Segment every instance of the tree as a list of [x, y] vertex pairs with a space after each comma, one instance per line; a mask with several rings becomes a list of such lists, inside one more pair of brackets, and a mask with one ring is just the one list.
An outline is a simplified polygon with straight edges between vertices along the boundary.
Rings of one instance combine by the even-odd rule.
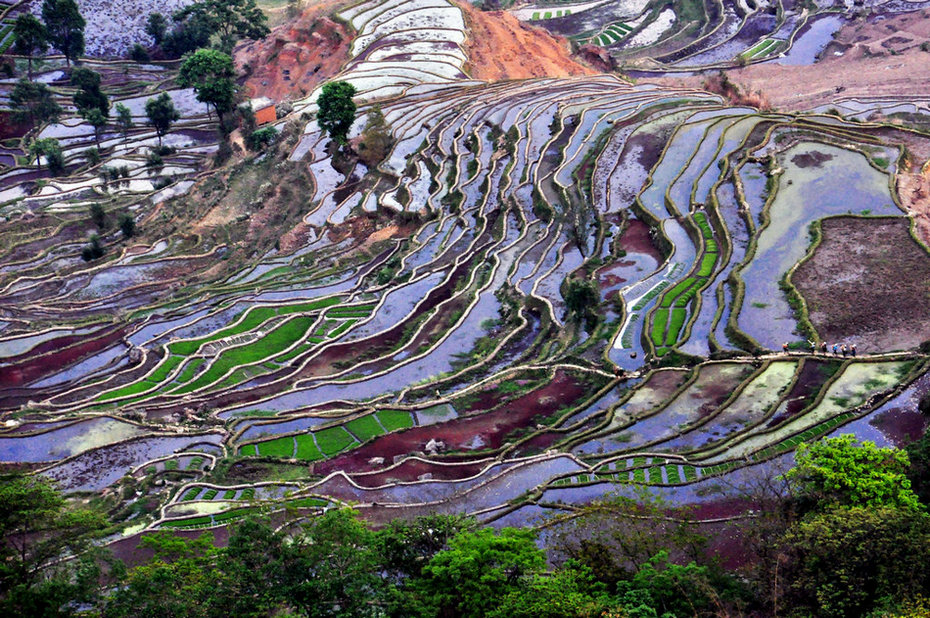
[[217, 616], [222, 614], [209, 611], [219, 585], [219, 574], [216, 568], [219, 552], [212, 544], [212, 535], [204, 534], [190, 541], [167, 532], [157, 532], [142, 538], [139, 546], [155, 552], [152, 560], [125, 573], [103, 605], [101, 615], [107, 618], [133, 618], [137, 616], [145, 616], [151, 618], [169, 618], [177, 616]]
[[43, 0], [41, 13], [47, 29], [49, 42], [65, 56], [68, 66], [84, 52], [85, 45], [84, 36], [85, 21], [81, 15], [75, 0]]
[[184, 18], [190, 15], [200, 15], [206, 18], [213, 31], [220, 34], [220, 49], [227, 52], [231, 51], [233, 46], [238, 38], [261, 39], [268, 35], [270, 31], [267, 25], [267, 18], [263, 11], [256, 5], [255, 0], [203, 0], [183, 8], [175, 14], [175, 18]]
[[14, 116], [21, 121], [29, 121], [35, 126], [51, 121], [56, 121], [62, 112], [61, 108], [53, 98], [50, 89], [43, 83], [32, 82], [22, 77], [15, 85], [10, 95], [11, 106], [14, 111]]
[[813, 514], [793, 527], [784, 539], [782, 567], [778, 580], [784, 588], [779, 605], [788, 606], [798, 614], [832, 617], [864, 616], [885, 599], [901, 600], [916, 595], [930, 595], [930, 516], [907, 508], [851, 506], [831, 508], [825, 512]]
[[90, 556], [76, 565], [68, 564], [50, 565], [53, 560], [67, 553], [77, 555], [88, 547], [88, 536], [102, 527], [104, 519], [92, 511], [68, 508], [63, 498], [48, 479], [40, 475], [31, 476], [17, 475], [0, 477], [0, 536], [4, 541], [0, 546], [0, 614], [10, 616], [48, 616], [59, 615], [61, 606], [71, 601], [91, 600], [96, 589], [98, 572]]
[[930, 505], [930, 430], [926, 430], [920, 438], [907, 446], [907, 452], [910, 463], [908, 477], [911, 482], [913, 490], [924, 505]]
[[858, 444], [854, 435], [847, 434], [808, 445], [801, 444], [795, 453], [796, 467], [787, 473], [787, 479], [797, 483], [800, 497], [822, 508], [833, 506], [866, 507], [881, 507], [886, 506], [911, 510], [920, 510], [919, 500], [912, 490], [906, 474], [909, 467], [907, 452], [893, 448], [880, 448], [868, 440]]
[[115, 108], [117, 115], [116, 121], [123, 135], [126, 136], [131, 128], [133, 128], [134, 124], [131, 110], [125, 105], [121, 103], [116, 103]]
[[105, 249], [102, 244], [98, 235], [93, 233], [90, 238], [90, 243], [82, 249], [82, 260], [89, 262], [98, 259], [105, 254]]
[[209, 105], [213, 105], [218, 117], [232, 109], [235, 95], [235, 70], [232, 58], [228, 55], [219, 51], [210, 49], [200, 49], [185, 58], [181, 66], [177, 82], [183, 87], [191, 87], [195, 90], [198, 100]]
[[257, 152], [274, 143], [278, 135], [277, 128], [269, 126], [252, 132], [248, 137], [246, 144], [249, 149]]
[[154, 12], [148, 15], [145, 27], [145, 31], [152, 39], [155, 45], [161, 45], [165, 38], [167, 30], [167, 21], [163, 14], [158, 12]]
[[382, 596], [385, 582], [380, 574], [378, 556], [373, 547], [374, 534], [357, 517], [351, 509], [333, 509], [308, 523], [302, 535], [289, 545], [282, 587], [287, 601], [302, 613], [312, 618], [335, 616], [349, 618], [381, 615], [376, 603]]
[[64, 160], [62, 151], [58, 140], [53, 138], [42, 138], [34, 141], [30, 146], [30, 152], [32, 156], [36, 158], [37, 165], [41, 171], [41, 157], [45, 157], [49, 169], [54, 175], [62, 170], [64, 166]]
[[437, 608], [437, 616], [455, 616], [463, 618], [480, 618], [492, 611], [500, 597], [517, 593], [531, 582], [534, 577], [545, 569], [545, 556], [535, 543], [535, 530], [505, 528], [498, 533], [486, 527], [473, 532], [461, 533], [450, 540], [448, 549], [435, 555], [423, 569], [423, 576], [416, 584], [429, 604]]
[[89, 212], [91, 219], [97, 228], [101, 230], [104, 230], [106, 226], [106, 211], [100, 202], [95, 202], [90, 205]]
[[94, 131], [95, 142], [99, 147], [100, 141], [100, 135], [107, 122], [107, 119], [99, 110], [95, 108], [88, 111], [84, 116], [88, 123], [93, 127]]
[[423, 567], [440, 551], [447, 547], [449, 540], [463, 531], [474, 527], [474, 521], [461, 516], [436, 514], [419, 517], [413, 521], [395, 520], [378, 532], [377, 541], [385, 573], [397, 582], [420, 576]]
[[14, 38], [13, 49], [15, 53], [27, 56], [28, 67], [27, 74], [31, 79], [32, 67], [32, 61], [34, 53], [44, 53], [48, 48], [48, 34], [44, 25], [32, 13], [22, 13], [16, 19], [13, 30]]
[[345, 144], [348, 132], [355, 118], [356, 106], [352, 98], [356, 93], [356, 89], [352, 84], [342, 81], [325, 83], [317, 100], [318, 109], [317, 122], [321, 130], [326, 131], [332, 139], [341, 145]]
[[385, 159], [393, 146], [394, 141], [381, 110], [379, 106], [374, 106], [368, 114], [366, 125], [362, 132], [358, 145], [359, 158], [372, 170]]
[[76, 67], [71, 73], [71, 82], [77, 89], [73, 97], [74, 104], [80, 114], [85, 117], [90, 110], [97, 109], [105, 118], [109, 116], [109, 99], [100, 89], [101, 77], [99, 73], [85, 67]]
[[119, 226], [124, 238], [128, 239], [134, 236], [136, 232], [136, 225], [134, 217], [128, 213], [123, 213], [119, 219]]
[[571, 563], [549, 575], [536, 574], [528, 585], [513, 591], [500, 599], [488, 614], [488, 618], [566, 618], [600, 617], [611, 604], [604, 585], [596, 581], [590, 570], [585, 567]]
[[567, 283], [565, 296], [566, 306], [571, 314], [577, 318], [587, 317], [598, 304], [600, 299], [599, 291], [596, 284], [588, 279], [574, 277], [569, 279]]
[[162, 144], [162, 138], [169, 130], [171, 125], [181, 117], [176, 109], [170, 96], [166, 93], [163, 93], [157, 97], [148, 99], [145, 106], [147, 117], [154, 128], [158, 137], [160, 148]]
[[206, 16], [201, 14], [197, 14], [186, 17], [176, 15], [171, 18], [175, 21], [175, 25], [165, 37], [161, 46], [163, 51], [168, 55], [175, 58], [209, 45], [210, 39], [213, 34], [213, 28]]

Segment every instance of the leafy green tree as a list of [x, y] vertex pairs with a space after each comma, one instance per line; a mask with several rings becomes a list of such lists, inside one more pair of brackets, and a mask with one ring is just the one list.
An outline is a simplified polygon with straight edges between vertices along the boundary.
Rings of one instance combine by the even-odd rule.
[[88, 210], [92, 221], [98, 229], [103, 230], [106, 228], [106, 223], [107, 219], [106, 212], [102, 204], [98, 202], [93, 202]]
[[570, 563], [551, 574], [537, 574], [527, 586], [514, 590], [499, 600], [486, 616], [489, 618], [600, 618], [611, 605], [605, 586], [596, 580], [588, 567]]
[[134, 217], [128, 213], [123, 213], [119, 219], [119, 226], [124, 238], [129, 239], [136, 235], [136, 225]]
[[597, 286], [593, 281], [583, 278], [572, 277], [567, 281], [565, 296], [566, 306], [571, 315], [577, 318], [582, 318], [588, 316], [597, 306], [600, 299], [600, 295]]
[[95, 141], [99, 148], [100, 140], [100, 136], [107, 123], [107, 118], [96, 108], [91, 108], [84, 116], [88, 123], [93, 127], [94, 131]]
[[259, 151], [273, 144], [278, 136], [277, 128], [269, 126], [253, 131], [246, 140], [248, 148], [253, 151]]
[[213, 546], [212, 535], [204, 534], [190, 541], [167, 532], [158, 532], [144, 536], [140, 542], [140, 547], [154, 551], [154, 558], [147, 563], [128, 570], [118, 582], [113, 592], [102, 605], [101, 615], [107, 618], [134, 618], [140, 616], [151, 618], [195, 617], [218, 616], [217, 612], [211, 612], [220, 575], [216, 568], [219, 551]]
[[327, 132], [331, 138], [341, 145], [345, 145], [348, 132], [355, 120], [356, 106], [353, 100], [356, 90], [352, 84], [342, 81], [325, 83], [317, 100], [318, 109], [317, 122], [321, 130]]
[[298, 558], [295, 552], [290, 549], [290, 543], [285, 534], [275, 531], [263, 522], [248, 519], [234, 527], [227, 546], [218, 565], [224, 575], [219, 580], [220, 587], [214, 596], [224, 600], [220, 605], [228, 616], [268, 615], [285, 602], [285, 583], [289, 576], [288, 570]]
[[664, 550], [692, 561], [702, 557], [707, 540], [689, 520], [685, 509], [680, 510], [679, 517], [671, 521], [667, 517], [669, 504], [642, 487], [631, 496], [615, 495], [591, 503], [580, 508], [572, 519], [560, 525], [550, 539], [550, 544], [558, 560], [569, 559], [590, 567], [598, 580], [611, 585], [631, 577], [654, 557]]
[[151, 57], [146, 48], [139, 43], [135, 43], [130, 50], [129, 54], [129, 58], [138, 63], [146, 63], [150, 61]]
[[443, 515], [436, 514], [419, 517], [412, 521], [395, 520], [377, 533], [377, 541], [384, 571], [397, 583], [420, 575], [422, 569], [437, 553], [446, 548], [451, 538], [464, 531], [474, 527], [475, 522], [471, 519], [455, 515]]
[[105, 118], [109, 116], [109, 99], [101, 89], [101, 77], [99, 73], [85, 67], [76, 67], [71, 74], [71, 82], [77, 89], [73, 97], [74, 104], [80, 114], [85, 117], [90, 110], [98, 110]]
[[719, 596], [713, 581], [714, 575], [708, 566], [699, 566], [693, 562], [686, 565], [678, 565], [669, 561], [668, 552], [663, 550], [654, 557], [639, 567], [631, 579], [619, 582], [617, 587], [618, 599], [623, 607], [631, 609], [646, 607], [653, 608], [658, 615], [688, 616], [711, 615], [719, 604]]
[[283, 585], [283, 589], [288, 603], [310, 618], [331, 617], [353, 617], [380, 616], [378, 604], [383, 595], [385, 583], [379, 572], [379, 559], [374, 547], [374, 535], [350, 509], [334, 509], [313, 520], [304, 529], [304, 533], [291, 543]]
[[52, 96], [50, 89], [43, 83], [33, 82], [22, 77], [15, 85], [10, 95], [10, 102], [16, 119], [22, 121], [28, 121], [35, 126], [51, 121], [57, 121], [62, 112], [61, 108]]
[[64, 157], [58, 140], [53, 138], [42, 138], [34, 141], [30, 146], [30, 155], [36, 158], [37, 166], [41, 171], [41, 157], [45, 156], [49, 170], [54, 174], [60, 173], [64, 166]]
[[84, 30], [86, 23], [80, 12], [75, 0], [43, 0], [41, 11], [42, 17], [48, 32], [48, 41], [66, 57], [66, 62], [70, 66], [71, 61], [76, 60], [85, 50]]
[[834, 438], [826, 439], [810, 445], [801, 444], [795, 453], [796, 466], [786, 474], [789, 481], [796, 483], [800, 497], [821, 508], [833, 506], [868, 507], [878, 507], [887, 506], [912, 510], [921, 509], [919, 500], [912, 490], [907, 474], [909, 464], [907, 452], [893, 448], [879, 448], [870, 440], [858, 444], [855, 435], [847, 434]]
[[32, 13], [21, 13], [14, 23], [13, 33], [14, 37], [13, 48], [14, 53], [27, 56], [28, 67], [27, 74], [31, 79], [32, 71], [32, 60], [35, 53], [44, 53], [48, 48], [48, 34], [44, 25]]
[[779, 581], [784, 588], [779, 605], [790, 608], [796, 614], [829, 617], [864, 616], [886, 599], [900, 600], [916, 595], [930, 595], [930, 516], [912, 509], [881, 505], [869, 506], [835, 507], [824, 512], [813, 514], [793, 527], [785, 537], [782, 564]]
[[162, 144], [162, 138], [169, 130], [171, 125], [180, 118], [180, 114], [175, 108], [171, 97], [166, 93], [162, 93], [157, 97], [148, 99], [145, 106], [147, 117], [155, 130], [159, 141], [159, 148]]
[[145, 32], [152, 38], [155, 45], [161, 45], [165, 38], [167, 31], [168, 22], [164, 15], [158, 12], [153, 12], [147, 17], [145, 28]]
[[443, 617], [479, 618], [488, 615], [496, 606], [500, 598], [518, 593], [532, 582], [534, 576], [541, 573], [545, 567], [545, 556], [535, 545], [535, 530], [505, 528], [498, 533], [485, 528], [470, 532], [461, 533], [450, 540], [448, 549], [435, 555], [423, 569], [423, 574], [416, 585], [426, 602], [437, 609], [437, 615]]
[[175, 21], [175, 25], [165, 37], [161, 45], [162, 50], [170, 57], [177, 58], [201, 48], [208, 46], [214, 32], [213, 27], [205, 15], [196, 14], [186, 17], [176, 15], [171, 18]]
[[99, 235], [94, 234], [91, 235], [89, 244], [83, 248], [81, 254], [84, 261], [89, 262], [100, 258], [107, 252], [101, 242]]
[[126, 136], [131, 128], [133, 128], [134, 123], [131, 111], [127, 106], [121, 103], [116, 103], [115, 108], [117, 115], [116, 121], [123, 135]]
[[270, 31], [267, 25], [267, 18], [263, 11], [257, 6], [255, 0], [203, 0], [185, 7], [176, 13], [175, 18], [184, 18], [190, 15], [199, 15], [205, 17], [213, 30], [219, 34], [220, 40], [220, 49], [227, 52], [231, 51], [236, 41], [240, 38], [261, 39], [268, 35]]
[[232, 109], [235, 95], [235, 68], [231, 57], [223, 52], [211, 49], [200, 49], [185, 58], [180, 68], [178, 82], [183, 87], [190, 87], [194, 89], [198, 100], [214, 107], [218, 117]]
[[910, 464], [908, 475], [913, 490], [923, 505], [930, 505], [930, 430], [927, 430], [919, 439], [908, 445], [906, 450], [909, 458]]
[[381, 110], [379, 106], [374, 106], [368, 114], [366, 125], [362, 132], [358, 145], [359, 158], [369, 167], [373, 169], [385, 159], [393, 146], [394, 141]]
[[102, 527], [105, 521], [99, 514], [86, 510], [69, 508], [60, 494], [48, 479], [40, 475], [28, 476], [17, 474], [0, 478], [0, 537], [4, 542], [0, 544], [0, 614], [7, 616], [58, 616], [68, 612], [62, 606], [73, 601], [89, 601], [94, 598], [99, 572], [91, 555], [73, 564], [52, 564], [55, 559], [66, 554], [79, 554], [88, 548], [89, 535]]

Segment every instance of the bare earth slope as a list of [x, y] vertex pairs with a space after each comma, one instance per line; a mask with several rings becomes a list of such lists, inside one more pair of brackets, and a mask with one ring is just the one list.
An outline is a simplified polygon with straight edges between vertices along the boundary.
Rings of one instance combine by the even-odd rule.
[[472, 78], [491, 81], [505, 79], [521, 79], [539, 77], [563, 77], [596, 74], [595, 70], [584, 65], [572, 58], [568, 42], [564, 39], [551, 34], [542, 29], [523, 24], [510, 14], [502, 11], [483, 12], [476, 9], [469, 2], [455, 1], [456, 5], [463, 10], [469, 29], [469, 37], [466, 43], [466, 52], [469, 57], [467, 72]]
[[351, 37], [344, 25], [335, 22], [326, 16], [340, 3], [331, 0], [312, 4], [296, 20], [273, 29], [270, 35], [263, 40], [245, 42], [235, 50], [236, 64], [250, 73], [245, 83], [246, 92], [252, 97], [266, 96], [278, 101], [305, 96], [321, 83], [337, 74], [348, 59]]

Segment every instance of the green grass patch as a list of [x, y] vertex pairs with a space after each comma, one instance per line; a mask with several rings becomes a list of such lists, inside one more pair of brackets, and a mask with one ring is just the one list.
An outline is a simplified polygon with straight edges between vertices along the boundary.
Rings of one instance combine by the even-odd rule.
[[200, 516], [186, 519], [167, 521], [160, 524], [161, 527], [172, 528], [182, 528], [204, 526], [212, 524], [212, 520], [210, 516]]
[[257, 443], [258, 454], [264, 456], [286, 458], [292, 458], [294, 450], [293, 437], [286, 436], [271, 440]]
[[234, 500], [238, 490], [228, 490], [224, 492], [222, 499], [225, 500]]
[[345, 427], [362, 442], [377, 436], [382, 435], [384, 431], [379, 424], [373, 415], [368, 415], [354, 419], [345, 424]]
[[396, 430], [408, 428], [413, 426], [413, 418], [410, 412], [398, 410], [382, 410], [376, 413], [378, 419], [387, 431], [391, 432]]
[[316, 441], [320, 451], [328, 457], [330, 457], [346, 449], [357, 442], [342, 426], [337, 426], [315, 432]]
[[308, 461], [316, 461], [325, 458], [317, 446], [312, 433], [307, 433], [297, 437], [297, 447], [296, 458]]

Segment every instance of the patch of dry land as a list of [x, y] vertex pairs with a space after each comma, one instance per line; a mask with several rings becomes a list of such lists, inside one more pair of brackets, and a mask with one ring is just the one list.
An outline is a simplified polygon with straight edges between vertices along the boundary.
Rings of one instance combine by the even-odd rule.
[[823, 240], [810, 259], [797, 268], [791, 280], [808, 303], [809, 316], [820, 338], [829, 342], [856, 343], [861, 352], [877, 352], [913, 348], [930, 338], [930, 254], [911, 237], [907, 217], [870, 218], [840, 217], [822, 221]]

